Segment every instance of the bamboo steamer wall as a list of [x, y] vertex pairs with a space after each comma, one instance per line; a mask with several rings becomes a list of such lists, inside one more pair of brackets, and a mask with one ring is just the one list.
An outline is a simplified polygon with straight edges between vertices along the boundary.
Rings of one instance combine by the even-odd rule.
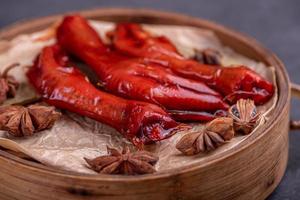
[[[121, 199], [244, 199], [264, 199], [272, 192], [279, 183], [285, 171], [288, 155], [288, 136], [290, 93], [290, 84], [285, 68], [275, 55], [265, 49], [253, 39], [214, 23], [207, 21], [177, 14], [146, 10], [118, 9], [97, 9], [79, 12], [83, 15], [93, 19], [112, 21], [130, 21], [143, 23], [187, 25], [211, 29], [216, 33], [222, 42], [244, 55], [263, 62], [276, 68], [277, 82], [279, 93], [279, 99], [271, 118], [262, 129], [249, 136], [249, 138], [228, 151], [206, 159], [194, 165], [188, 166], [165, 172], [160, 172], [150, 175], [135, 176], [103, 175], [95, 176], [78, 174], [62, 171], [25, 160], [1, 150], [0, 155], [0, 199]], [[21, 22], [3, 29], [0, 33], [0, 39], [10, 39], [21, 33], [29, 33], [47, 27], [62, 16], [54, 16], [35, 20]]]

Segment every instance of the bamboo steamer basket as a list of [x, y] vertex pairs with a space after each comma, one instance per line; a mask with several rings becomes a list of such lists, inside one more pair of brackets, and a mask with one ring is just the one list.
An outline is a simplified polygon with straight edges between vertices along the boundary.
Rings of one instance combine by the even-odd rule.
[[[250, 58], [263, 62], [268, 66], [275, 66], [276, 72], [279, 97], [276, 107], [271, 113], [271, 117], [262, 128], [251, 135], [245, 140], [228, 151], [202, 160], [195, 164], [153, 174], [137, 176], [103, 175], [85, 175], [59, 170], [36, 163], [6, 151], [0, 149], [0, 199], [7, 199], [107, 199], [264, 199], [274, 190], [279, 183], [285, 171], [288, 158], [288, 141], [291, 85], [284, 65], [274, 54], [263, 47], [254, 39], [212, 22], [183, 15], [142, 9], [108, 9], [97, 9], [78, 12], [91, 19], [111, 21], [115, 22], [128, 21], [141, 23], [183, 25], [205, 28], [214, 31], [224, 45], [229, 46], [238, 52]], [[20, 22], [0, 30], [0, 39], [10, 39], [21, 33], [31, 33], [46, 28], [63, 16], [57, 15], [38, 19]], [[299, 90], [295, 85], [294, 90], [299, 95]]]

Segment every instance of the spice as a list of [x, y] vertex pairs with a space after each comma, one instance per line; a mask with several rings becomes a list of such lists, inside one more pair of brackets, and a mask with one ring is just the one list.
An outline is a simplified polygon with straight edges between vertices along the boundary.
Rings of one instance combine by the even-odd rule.
[[207, 48], [209, 49], [199, 50], [195, 49], [195, 54], [194, 59], [201, 63], [211, 65], [221, 65], [221, 59], [222, 55], [219, 51], [212, 49]]
[[14, 68], [20, 65], [18, 63], [14, 63], [5, 68], [5, 69], [0, 75], [0, 104], [1, 104], [8, 98], [14, 97], [16, 94], [17, 89], [19, 86], [19, 84], [13, 76], [8, 75], [9, 71]]
[[240, 132], [244, 134], [249, 134], [255, 127], [260, 118], [260, 113], [258, 113], [255, 105], [253, 100], [249, 99], [239, 99], [236, 104], [232, 106], [229, 110], [229, 115], [234, 121], [234, 127], [235, 131]]
[[52, 127], [61, 114], [58, 112], [56, 112], [54, 107], [50, 107], [41, 105], [32, 105], [28, 107], [20, 106], [8, 106], [0, 107], [0, 130], [5, 130], [10, 134], [17, 137], [26, 136], [30, 136], [39, 131], [50, 128]]
[[107, 147], [108, 155], [100, 156], [94, 159], [90, 159], [84, 158], [91, 168], [95, 171], [102, 174], [119, 174], [130, 175], [143, 174], [152, 173], [156, 171], [154, 167], [155, 163], [160, 159], [152, 153], [147, 151], [141, 151], [131, 152], [127, 146], [123, 148], [122, 152], [118, 151], [118, 150], [113, 148]]
[[192, 132], [185, 135], [184, 135], [176, 145], [176, 148], [184, 154], [187, 155], [193, 155], [197, 154], [201, 152], [207, 152], [215, 149], [220, 146], [234, 137], [233, 122], [234, 121], [230, 118], [226, 117], [221, 117], [215, 119], [206, 125], [204, 129], [200, 131], [196, 132]]
[[298, 120], [291, 120], [290, 123], [290, 129], [292, 130], [299, 129], [300, 127], [300, 121]]

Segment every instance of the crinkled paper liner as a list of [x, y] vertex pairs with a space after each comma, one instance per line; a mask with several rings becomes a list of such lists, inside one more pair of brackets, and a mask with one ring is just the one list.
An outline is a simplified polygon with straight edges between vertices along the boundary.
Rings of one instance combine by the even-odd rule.
[[[109, 145], [120, 149], [125, 143], [134, 148], [124, 137], [112, 128], [108, 126], [88, 118], [79, 116], [75, 114], [66, 112], [62, 117], [54, 126], [51, 130], [45, 130], [31, 137], [19, 138], [12, 137], [4, 131], [0, 131], [0, 145], [13, 151], [22, 152], [40, 162], [46, 165], [65, 170], [70, 171], [89, 174], [95, 174], [95, 172], [89, 169], [82, 157], [92, 158], [106, 154], [106, 146]], [[204, 29], [180, 26], [154, 25], [143, 25], [146, 29], [154, 34], [161, 35], [165, 35], [174, 42], [182, 54], [188, 57], [194, 54], [193, 48], [199, 49], [210, 48], [219, 50], [223, 55], [222, 64], [226, 66], [237, 64], [243, 64], [248, 66], [276, 85], [274, 67], [267, 67], [262, 63], [250, 59], [238, 54], [229, 48], [223, 46], [213, 32]], [[37, 41], [36, 39], [46, 34], [47, 30], [39, 32], [28, 35], [21, 35], [10, 41], [0, 41], [0, 72], [6, 66], [17, 61], [23, 66], [15, 69], [10, 72], [21, 82], [22, 86], [19, 90], [16, 98], [6, 103], [12, 103], [23, 98], [28, 98], [36, 95], [28, 84], [25, 76], [26, 66], [31, 65], [34, 59], [43, 47], [55, 42], [53, 38], [45, 41]], [[183, 156], [175, 147], [176, 143], [186, 132], [180, 132], [168, 139], [146, 147], [149, 150], [158, 154], [160, 158], [155, 168], [159, 171], [162, 171], [175, 168], [180, 166], [184, 166], [201, 161], [201, 160], [228, 150], [232, 148], [248, 137], [239, 135], [229, 142], [209, 154], [201, 154], [193, 156]], [[268, 118], [268, 113], [275, 107], [277, 100], [277, 90], [270, 102], [258, 108], [264, 114], [262, 119], [254, 131], [260, 128]], [[91, 25], [97, 30], [101, 37], [105, 39], [105, 33], [114, 27], [113, 23], [94, 21], [90, 21]], [[196, 124], [193, 129], [196, 130], [203, 128], [203, 124]]]

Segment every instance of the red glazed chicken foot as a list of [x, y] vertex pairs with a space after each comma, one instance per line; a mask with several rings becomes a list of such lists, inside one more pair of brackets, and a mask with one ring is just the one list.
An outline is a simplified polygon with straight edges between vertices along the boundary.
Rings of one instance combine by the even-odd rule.
[[125, 23], [123, 24], [118, 24], [115, 31], [107, 33], [112, 41], [114, 48], [126, 55], [136, 57], [148, 59], [149, 61], [163, 65], [169, 68], [177, 74], [183, 77], [205, 82], [209, 86], [224, 95], [226, 100], [231, 104], [235, 103], [238, 99], [245, 98], [243, 99], [250, 98], [254, 100], [256, 104], [262, 104], [268, 101], [272, 96], [274, 92], [274, 86], [269, 82], [252, 70], [245, 66], [223, 67], [219, 66], [207, 65], [199, 63], [194, 60], [184, 58], [177, 50], [175, 46], [164, 36], [160, 36], [156, 37], [147, 32], [138, 24]]
[[[76, 56], [90, 66], [97, 74], [101, 82], [100, 84], [108, 91], [122, 97], [154, 103], [170, 110], [197, 111], [199, 116], [203, 113], [204, 115], [201, 119], [206, 120], [209, 113], [213, 113], [219, 110], [228, 110], [228, 105], [222, 101], [221, 95], [211, 89], [201, 82], [180, 77], [172, 72], [171, 70], [154, 63], [150, 63], [144, 59], [135, 58], [131, 59], [126, 56], [117, 53], [105, 46], [98, 35], [87, 22], [85, 19], [79, 16], [66, 16], [57, 31], [57, 42], [71, 54]], [[192, 115], [186, 115], [187, 118]], [[196, 119], [194, 116], [192, 119]]]
[[89, 117], [98, 121], [109, 125], [113, 127], [136, 145], [140, 147], [145, 144], [162, 140], [172, 135], [181, 130], [188, 129], [187, 125], [177, 123], [161, 108], [153, 104], [138, 101], [128, 100], [103, 92], [95, 88], [79, 70], [68, 64], [68, 58], [58, 45], [54, 45], [49, 47], [45, 47], [32, 66], [27, 73], [28, 79], [45, 102], [58, 108], [63, 109], [85, 116]]
[[170, 116], [178, 121], [185, 122], [205, 122], [210, 121], [216, 118], [221, 117], [225, 117], [228, 115], [227, 111], [221, 110], [219, 110], [214, 113], [205, 112], [197, 111], [189, 111], [171, 110], [167, 110], [167, 112]]

